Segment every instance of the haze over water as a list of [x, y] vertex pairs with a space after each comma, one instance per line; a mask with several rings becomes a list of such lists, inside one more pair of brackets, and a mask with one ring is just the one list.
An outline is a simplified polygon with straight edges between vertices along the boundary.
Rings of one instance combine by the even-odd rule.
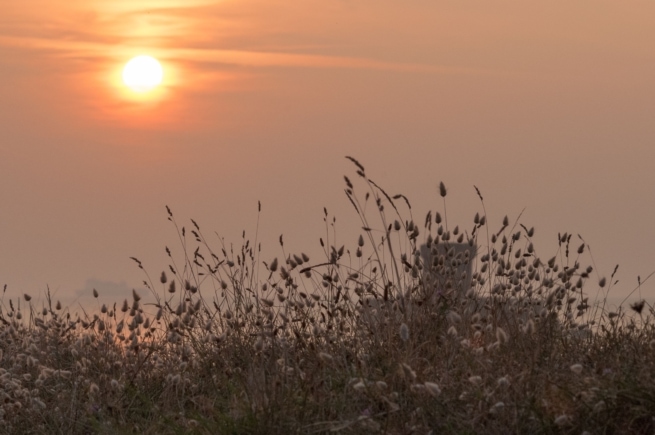
[[[207, 236], [214, 231], [239, 248], [243, 229], [253, 241], [257, 223], [257, 201], [262, 203], [258, 235], [264, 260], [282, 256], [277, 239], [283, 234], [287, 253], [305, 252], [321, 262], [319, 237], [325, 237], [323, 207], [337, 217], [337, 243], [354, 248], [362, 226], [343, 193], [343, 174], [354, 177], [354, 168], [343, 156], [352, 155], [366, 166], [367, 174], [392, 194], [403, 193], [411, 200], [414, 219], [421, 224], [428, 209], [444, 211], [437, 187], [440, 180], [448, 186], [447, 209], [449, 223], [468, 229], [481, 206], [473, 185], [482, 190], [491, 230], [499, 228], [505, 214], [513, 221], [525, 209], [520, 222], [536, 228], [535, 246], [542, 259], [555, 255], [558, 231], [579, 234], [590, 244], [599, 275], [608, 277], [618, 262], [618, 282], [611, 296], [619, 302], [655, 269], [655, 170], [655, 54], [652, 49], [655, 3], [595, 1], [512, 2], [372, 1], [85, 1], [34, 0], [2, 4], [0, 10], [0, 281], [12, 298], [27, 292], [38, 300], [48, 286], [63, 301], [89, 301], [94, 287], [107, 302], [122, 299], [145, 278], [129, 257], [138, 257], [154, 279], [168, 266], [164, 246], [181, 255], [177, 234], [166, 218], [165, 204], [171, 207], [180, 226], [195, 218]], [[164, 67], [164, 83], [150, 93], [136, 96], [119, 81], [122, 67], [131, 57], [141, 54], [156, 56]], [[640, 296], [653, 303], [655, 279], [643, 283]]]

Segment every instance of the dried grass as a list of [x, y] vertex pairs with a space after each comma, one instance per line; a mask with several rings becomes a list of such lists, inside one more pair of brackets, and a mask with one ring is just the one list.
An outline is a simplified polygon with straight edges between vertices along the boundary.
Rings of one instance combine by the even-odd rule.
[[[537, 255], [532, 240], [534, 231], [504, 218], [499, 231], [491, 232], [479, 190], [483, 213], [476, 215], [470, 230], [449, 229], [439, 210], [427, 215], [423, 229], [414, 223], [406, 196], [390, 196], [368, 177], [359, 161], [349, 158], [356, 165], [357, 183], [346, 177], [346, 193], [365, 229], [350, 249], [321, 241], [327, 258], [313, 262], [303, 253], [285, 253], [281, 237], [282, 260], [259, 261], [257, 245], [246, 240], [237, 253], [223, 245], [214, 248], [193, 219], [191, 230], [179, 227], [168, 207], [169, 218], [179, 233], [182, 249], [180, 260], [166, 247], [171, 263], [154, 284], [138, 259], [133, 259], [146, 275], [145, 284], [157, 301], [155, 308], [146, 306], [137, 292], [119, 308], [104, 305], [98, 314], [74, 318], [46, 293], [46, 307], [37, 307], [29, 294], [17, 301], [3, 299], [0, 322], [0, 433], [366, 433], [654, 433], [655, 405], [655, 333], [652, 306], [644, 302], [632, 306], [636, 316], [604, 311], [604, 303], [613, 283], [581, 264], [590, 254], [584, 243], [570, 251], [571, 234], [559, 234], [560, 250], [545, 263]], [[588, 284], [595, 293], [608, 286], [600, 303], [589, 304]], [[456, 254], [455, 243], [475, 247], [477, 255]], [[428, 262], [421, 254], [420, 238], [433, 253]], [[377, 227], [364, 211], [373, 202]], [[438, 192], [446, 208], [447, 189], [442, 182]], [[402, 216], [396, 200], [408, 206], [409, 218]], [[363, 198], [355, 192], [361, 184], [365, 189]]]

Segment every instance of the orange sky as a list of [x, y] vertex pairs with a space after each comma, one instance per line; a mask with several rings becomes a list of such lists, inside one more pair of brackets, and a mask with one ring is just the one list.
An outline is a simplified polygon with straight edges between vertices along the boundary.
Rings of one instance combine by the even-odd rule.
[[[655, 268], [655, 170], [655, 100], [654, 3], [649, 1], [445, 2], [435, 0], [287, 1], [28, 0], [0, 5], [0, 285], [7, 283], [10, 294], [42, 294], [47, 285], [68, 301], [96, 286], [108, 300], [120, 297], [144, 278], [127, 257], [139, 257], [154, 277], [167, 265], [163, 246], [177, 247], [173, 229], [166, 220], [164, 205], [169, 204], [182, 224], [194, 217], [208, 233], [214, 231], [238, 245], [242, 229], [254, 233], [258, 199], [263, 203], [259, 235], [271, 257], [278, 254], [276, 240], [282, 232], [289, 250], [319, 253], [318, 238], [323, 235], [322, 206], [336, 215], [341, 242], [355, 244], [359, 223], [343, 194], [342, 176], [353, 172], [344, 155], [360, 158], [371, 176], [393, 193], [402, 192], [410, 198], [418, 222], [429, 208], [440, 208], [436, 187], [441, 179], [449, 188], [449, 220], [467, 227], [480, 207], [472, 185], [482, 189], [492, 227], [499, 226], [505, 213], [514, 219], [524, 207], [523, 223], [537, 228], [537, 248], [545, 258], [555, 253], [557, 232], [580, 233], [591, 246], [601, 274], [609, 275], [616, 263], [621, 264], [615, 297], [625, 295]], [[131, 56], [144, 53], [158, 57], [166, 69], [164, 85], [145, 97], [136, 97], [120, 83], [121, 68]], [[643, 285], [642, 296], [653, 298], [655, 278]]]

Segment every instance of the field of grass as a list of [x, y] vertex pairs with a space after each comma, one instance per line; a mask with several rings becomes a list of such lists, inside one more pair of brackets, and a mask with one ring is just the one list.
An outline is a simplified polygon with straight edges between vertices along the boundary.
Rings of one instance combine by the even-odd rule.
[[[624, 310], [608, 311], [603, 304], [612, 288], [614, 276], [599, 277], [584, 241], [569, 234], [560, 234], [560, 251], [552, 258], [538, 259], [532, 240], [534, 230], [506, 219], [495, 229], [481, 212], [466, 229], [447, 223], [445, 185], [439, 186], [444, 208], [414, 223], [407, 198], [401, 195], [391, 197], [368, 176], [360, 163], [351, 158], [356, 175], [345, 179], [347, 195], [360, 218], [361, 236], [346, 246], [324, 237], [325, 258], [311, 260], [304, 254], [287, 252], [280, 238], [281, 258], [260, 259], [257, 241], [245, 241], [239, 251], [213, 246], [193, 219], [188, 227], [180, 227], [169, 209], [169, 217], [180, 237], [182, 251], [169, 253], [171, 263], [151, 278], [144, 268], [145, 283], [157, 305], [146, 305], [140, 294], [79, 319], [47, 294], [45, 306], [37, 306], [28, 294], [18, 300], [2, 299], [0, 316], [0, 433], [105, 434], [258, 434], [359, 433], [416, 434], [516, 433], [591, 434], [655, 433], [655, 336], [653, 307], [643, 300]], [[474, 247], [474, 255], [453, 249], [456, 244]], [[429, 260], [419, 254], [423, 243], [433, 252]], [[326, 229], [331, 234], [333, 220], [325, 213]]]

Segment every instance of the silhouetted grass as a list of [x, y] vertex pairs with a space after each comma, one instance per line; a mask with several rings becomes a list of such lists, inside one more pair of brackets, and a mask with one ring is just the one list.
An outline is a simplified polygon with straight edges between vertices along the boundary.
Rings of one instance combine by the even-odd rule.
[[[444, 213], [430, 212], [421, 225], [413, 221], [408, 199], [402, 195], [391, 196], [368, 177], [362, 164], [350, 158], [357, 171], [356, 183], [346, 177], [346, 194], [361, 220], [362, 234], [349, 248], [321, 238], [326, 257], [313, 262], [304, 254], [287, 252], [280, 237], [281, 258], [259, 261], [259, 245], [246, 240], [239, 250], [211, 244], [193, 219], [189, 228], [179, 227], [169, 209], [169, 218], [179, 233], [182, 251], [177, 257], [167, 248], [171, 262], [155, 281], [144, 271], [155, 305], [145, 305], [136, 291], [130, 299], [83, 318], [73, 317], [47, 294], [46, 307], [36, 307], [28, 294], [19, 301], [3, 300], [0, 315], [0, 432], [69, 434], [188, 433], [387, 433], [391, 434], [462, 433], [653, 433], [655, 426], [655, 336], [652, 305], [635, 303], [633, 317], [621, 310], [606, 313], [603, 302], [614, 283], [582, 263], [588, 256], [586, 243], [568, 234], [559, 234], [560, 249], [552, 259], [540, 260], [532, 241], [534, 230], [505, 218], [499, 227], [490, 229], [479, 190], [482, 210], [468, 229], [448, 225], [445, 214], [447, 191], [443, 182], [439, 187]], [[602, 293], [600, 303], [590, 303], [586, 288]], [[334, 223], [325, 211], [328, 233]], [[423, 243], [429, 255], [419, 254]]]

